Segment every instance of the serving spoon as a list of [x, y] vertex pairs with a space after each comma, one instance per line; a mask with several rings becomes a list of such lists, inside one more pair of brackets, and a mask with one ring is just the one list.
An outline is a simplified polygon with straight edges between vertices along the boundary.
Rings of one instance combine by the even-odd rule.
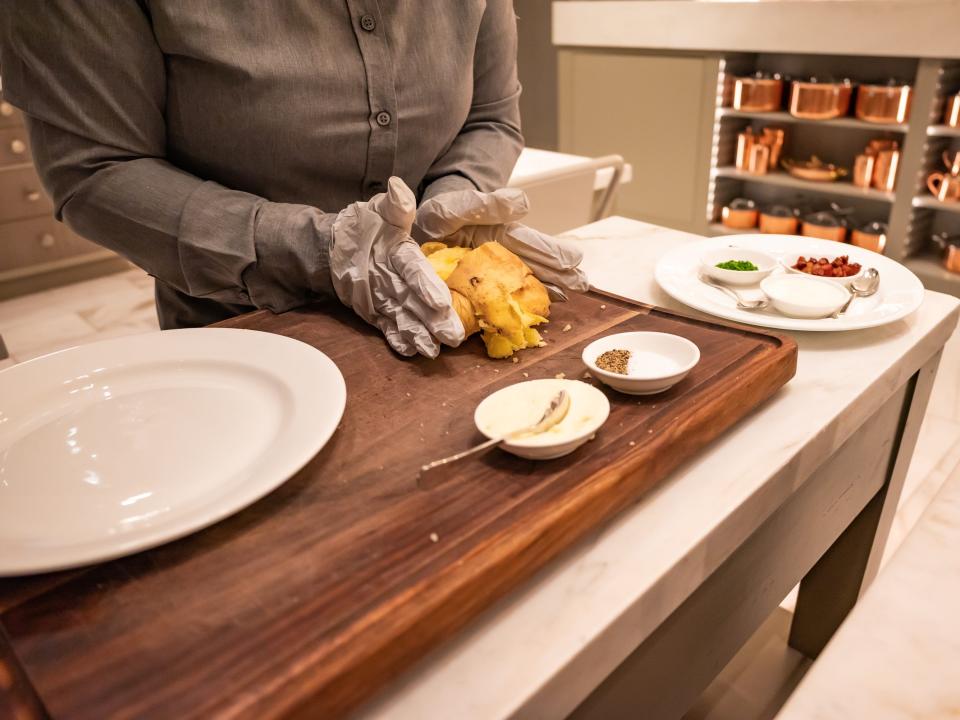
[[853, 300], [857, 297], [868, 297], [876, 293], [878, 289], [880, 281], [879, 271], [874, 268], [867, 268], [860, 277], [854, 279], [849, 288], [850, 296], [841, 308], [834, 312], [830, 317], [836, 319], [846, 312]]
[[432, 475], [436, 475], [438, 470], [462, 459], [482, 453], [506, 441], [543, 433], [560, 423], [568, 413], [571, 403], [569, 393], [565, 390], [561, 390], [553, 397], [541, 418], [534, 424], [490, 439], [469, 449], [427, 464], [421, 467], [419, 475], [419, 484], [422, 489], [429, 489], [436, 486], [438, 482], [424, 483], [425, 479]]
[[716, 289], [720, 290], [735, 300], [738, 309], [747, 310], [758, 310], [766, 308], [769, 304], [769, 300], [765, 298], [758, 300], [750, 300], [746, 301], [735, 291], [730, 288], [713, 281], [701, 273], [698, 277], [700, 281], [707, 285]]

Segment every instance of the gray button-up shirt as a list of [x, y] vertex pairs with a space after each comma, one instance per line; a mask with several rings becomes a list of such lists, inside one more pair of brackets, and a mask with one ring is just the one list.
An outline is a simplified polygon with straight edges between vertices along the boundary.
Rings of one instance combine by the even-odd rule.
[[422, 197], [471, 186], [486, 191], [505, 185], [521, 147], [516, 68], [516, 20], [509, 0], [46, 0], [11, 4], [0, 15], [0, 65], [6, 98], [26, 113], [35, 163], [61, 218], [78, 233], [129, 258], [157, 278], [157, 301], [162, 327], [198, 326], [259, 307], [280, 311], [324, 297], [332, 298], [328, 265], [332, 221], [341, 208], [381, 191], [390, 175], [398, 175]]

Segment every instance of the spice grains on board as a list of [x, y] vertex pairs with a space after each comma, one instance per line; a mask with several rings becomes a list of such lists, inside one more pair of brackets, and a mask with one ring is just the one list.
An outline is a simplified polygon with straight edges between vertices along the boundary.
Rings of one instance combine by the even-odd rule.
[[617, 349], [605, 351], [596, 360], [597, 367], [606, 371], [626, 375], [628, 371], [628, 364], [631, 354], [630, 350]]

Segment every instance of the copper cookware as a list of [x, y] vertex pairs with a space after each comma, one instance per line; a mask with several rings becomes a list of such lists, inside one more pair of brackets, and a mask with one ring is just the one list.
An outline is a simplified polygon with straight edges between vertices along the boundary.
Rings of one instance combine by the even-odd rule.
[[796, 210], [782, 205], [775, 205], [767, 208], [760, 212], [759, 227], [761, 233], [778, 234], [796, 234], [798, 229], [799, 221]]
[[900, 151], [895, 149], [883, 150], [878, 153], [873, 172], [873, 186], [877, 189], [884, 191], [891, 192], [895, 189], [900, 157]]
[[739, 110], [758, 112], [776, 111], [780, 109], [783, 91], [783, 82], [779, 75], [769, 75], [762, 73], [757, 73], [751, 76], [737, 77], [734, 80], [732, 107]]
[[754, 143], [750, 150], [747, 171], [752, 174], [757, 175], [763, 175], [767, 173], [769, 168], [771, 150], [769, 146], [762, 144]]
[[750, 152], [757, 138], [753, 133], [752, 128], [748, 127], [742, 132], [738, 133], [735, 161], [735, 165], [737, 169], [746, 171], [749, 165], [750, 157]]
[[855, 110], [856, 117], [868, 122], [904, 124], [908, 119], [912, 97], [912, 87], [892, 80], [885, 84], [879, 85], [870, 84], [858, 86]]
[[827, 182], [834, 181], [847, 175], [848, 170], [829, 163], [825, 163], [816, 156], [812, 156], [810, 160], [804, 161], [789, 159], [784, 159], [781, 164], [789, 174], [802, 179], [820, 182]]
[[756, 227], [758, 215], [758, 210], [755, 202], [751, 200], [742, 198], [738, 198], [722, 209], [722, 224], [728, 227], [739, 229], [748, 229]]
[[879, 222], [870, 222], [863, 226], [852, 230], [851, 235], [851, 244], [863, 248], [882, 254], [886, 244], [888, 228], [886, 224]]
[[953, 272], [960, 273], [960, 235], [947, 235], [947, 233], [941, 233], [931, 237], [932, 241], [941, 248], [943, 253], [942, 258], [942, 263], [947, 270]]
[[931, 193], [939, 200], [943, 202], [955, 202], [960, 200], [960, 176], [934, 172], [929, 175], [926, 182], [927, 186]]
[[853, 185], [862, 188], [869, 188], [871, 185], [876, 160], [876, 156], [872, 154], [861, 154], [856, 157], [851, 178]]
[[951, 127], [960, 127], [960, 93], [947, 97], [944, 116], [944, 123]]
[[769, 164], [771, 168], [778, 168], [782, 150], [785, 140], [785, 132], [784, 128], [773, 126], [763, 127], [761, 134], [761, 142], [770, 148]]
[[846, 115], [849, 108], [853, 87], [849, 80], [837, 82], [821, 82], [814, 77], [807, 81], [793, 81], [791, 87], [789, 113], [797, 118], [819, 120], [830, 119]]
[[941, 157], [950, 175], [960, 175], [960, 149], [952, 154], [947, 151], [943, 152]]
[[801, 228], [801, 234], [805, 236], [837, 241], [843, 243], [846, 239], [847, 229], [843, 221], [831, 212], [821, 211], [804, 216]]

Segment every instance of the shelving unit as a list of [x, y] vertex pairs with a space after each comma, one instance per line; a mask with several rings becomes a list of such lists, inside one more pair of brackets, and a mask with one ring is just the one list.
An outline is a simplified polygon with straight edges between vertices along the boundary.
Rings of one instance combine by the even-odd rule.
[[842, 197], [847, 197], [865, 199], [892, 204], [896, 194], [871, 188], [859, 188], [847, 181], [823, 182], [812, 181], [794, 177], [784, 172], [771, 172], [761, 175], [757, 175], [731, 167], [720, 167], [715, 170], [716, 177], [734, 178], [749, 183], [760, 183], [795, 189], [800, 191]]
[[865, 131], [882, 132], [907, 133], [909, 129], [908, 123], [900, 124], [872, 123], [853, 117], [846, 117], [823, 120], [814, 120], [795, 117], [784, 111], [772, 112], [743, 111], [725, 107], [717, 109], [717, 117], [745, 118], [757, 120], [773, 124], [794, 124], [801, 123], [833, 128], [844, 128]]
[[[939, 202], [926, 188], [926, 178], [932, 171], [942, 170], [941, 153], [960, 151], [960, 129], [943, 125], [944, 98], [960, 89], [960, 62], [921, 58], [729, 53], [717, 60], [717, 79], [704, 231], [713, 235], [735, 235], [745, 231], [732, 230], [719, 223], [722, 208], [736, 197], [748, 197], [761, 205], [780, 204], [817, 210], [833, 203], [852, 209], [854, 225], [878, 220], [889, 226], [885, 254], [902, 262], [917, 274], [929, 289], [960, 295], [960, 274], [945, 271], [930, 239], [936, 233], [960, 234], [960, 202]], [[900, 77], [913, 86], [912, 108], [905, 124], [876, 124], [849, 117], [820, 121], [795, 118], [788, 113], [739, 111], [728, 107], [732, 77], [749, 74], [759, 69], [799, 77], [811, 75], [851, 77], [856, 82], [873, 82], [884, 77]], [[831, 183], [809, 182], [776, 169], [758, 176], [734, 167], [738, 132], [749, 126], [756, 132], [767, 125], [778, 125], [787, 131], [782, 157], [807, 158], [815, 154], [826, 162], [849, 168], [870, 139], [878, 137], [896, 139], [901, 151], [897, 182], [894, 192], [859, 188], [844, 180]]]
[[912, 202], [914, 207], [919, 208], [923, 208], [947, 212], [960, 214], [960, 201], [948, 202], [944, 202], [931, 195], [921, 195], [914, 198]]

